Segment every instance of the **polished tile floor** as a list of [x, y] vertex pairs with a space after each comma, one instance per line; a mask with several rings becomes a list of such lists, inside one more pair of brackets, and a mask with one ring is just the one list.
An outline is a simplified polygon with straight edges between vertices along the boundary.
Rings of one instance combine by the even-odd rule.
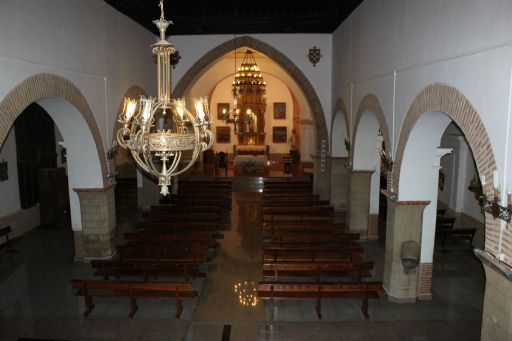
[[[262, 303], [250, 308], [240, 305], [233, 286], [240, 281], [259, 280], [261, 268], [260, 210], [261, 204], [261, 179], [244, 177], [234, 179], [231, 218], [213, 262], [208, 267], [208, 278], [194, 281], [193, 285], [201, 292], [197, 299], [186, 302], [183, 316], [179, 321], [173, 318], [175, 307], [172, 301], [143, 300], [139, 302], [140, 308], [133, 320], [127, 320], [128, 304], [127, 300], [109, 299], [97, 300], [95, 309], [88, 318], [82, 318], [83, 300], [75, 297], [68, 280], [74, 278], [93, 278], [90, 265], [73, 262], [73, 245], [71, 233], [63, 231], [36, 229], [14, 244], [18, 253], [0, 253], [0, 340], [16, 340], [21, 337], [33, 337], [62, 340], [151, 340], [218, 341], [222, 340], [241, 341], [262, 340], [287, 341], [360, 340], [399, 341], [450, 340], [479, 340], [485, 279], [481, 263], [465, 248], [455, 248], [445, 252], [436, 251], [434, 262], [433, 299], [412, 304], [394, 304], [383, 297], [378, 301], [369, 302], [370, 321], [364, 321], [359, 309], [360, 303], [355, 301], [332, 301], [323, 303], [323, 318], [320, 322], [316, 317], [313, 303], [296, 301], [280, 302], [274, 306]], [[376, 262], [374, 277], [381, 280], [384, 254], [383, 245], [378, 242], [365, 243], [365, 258]], [[130, 221], [119, 219], [120, 230], [130, 229]], [[225, 333], [225, 325], [230, 326], [230, 333]]]

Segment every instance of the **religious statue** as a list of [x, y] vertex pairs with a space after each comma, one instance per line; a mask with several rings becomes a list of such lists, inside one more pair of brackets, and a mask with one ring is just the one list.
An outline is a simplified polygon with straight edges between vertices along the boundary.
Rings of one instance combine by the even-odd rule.
[[298, 142], [298, 138], [297, 133], [295, 128], [293, 128], [289, 139], [290, 146], [291, 150], [297, 150], [299, 149]]

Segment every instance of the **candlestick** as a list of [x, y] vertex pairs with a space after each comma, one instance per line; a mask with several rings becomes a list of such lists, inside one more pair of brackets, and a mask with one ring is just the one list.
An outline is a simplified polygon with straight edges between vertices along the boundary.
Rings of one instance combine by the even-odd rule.
[[484, 175], [482, 175], [481, 178], [481, 184], [483, 188], [486, 184], [486, 179]]

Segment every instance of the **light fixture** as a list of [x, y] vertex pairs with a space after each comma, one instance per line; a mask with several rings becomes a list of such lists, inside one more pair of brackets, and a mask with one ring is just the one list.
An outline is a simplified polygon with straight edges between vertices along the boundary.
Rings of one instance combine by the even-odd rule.
[[162, 195], [170, 194], [168, 188], [171, 184], [171, 178], [188, 170], [196, 161], [201, 151], [211, 148], [214, 141], [214, 136], [210, 129], [212, 119], [209, 112], [207, 98], [194, 99], [195, 116], [187, 109], [184, 99], [171, 99], [171, 56], [175, 51], [175, 46], [166, 40], [166, 29], [172, 22], [164, 19], [164, 9], [163, 0], [160, 0], [161, 18], [152, 22], [159, 28], [160, 38], [158, 42], [152, 46], [152, 53], [156, 56], [157, 66], [158, 98], [141, 96], [139, 101], [125, 97], [123, 110], [118, 119], [124, 126], [117, 131], [117, 138], [119, 145], [130, 150], [134, 159], [143, 170], [157, 177]]
[[[494, 170], [493, 175], [493, 196], [492, 200], [487, 199], [487, 194], [483, 193], [480, 200], [483, 211], [491, 214], [494, 219], [498, 218], [508, 222], [506, 223], [510, 222], [512, 215], [512, 186], [509, 185], [507, 196], [508, 203], [507, 207], [501, 206], [498, 202], [500, 194], [499, 187], [499, 179], [498, 172]], [[486, 183], [485, 176], [481, 176], [481, 184], [483, 188]]]
[[236, 284], [235, 287], [235, 292], [237, 295], [240, 303], [245, 306], [252, 306], [252, 307], [256, 306], [258, 301], [257, 290], [257, 282], [251, 281], [244, 281]]
[[383, 168], [384, 172], [389, 172], [392, 170], [393, 166], [393, 161], [390, 152], [388, 155], [384, 149], [380, 149], [380, 153], [381, 161]]

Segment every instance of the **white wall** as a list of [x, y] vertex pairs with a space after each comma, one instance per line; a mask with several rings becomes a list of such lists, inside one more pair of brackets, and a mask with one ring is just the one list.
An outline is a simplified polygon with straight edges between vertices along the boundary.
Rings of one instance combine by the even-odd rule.
[[[10, 213], [15, 212], [21, 209], [19, 192], [16, 148], [15, 131], [14, 126], [10, 131], [4, 143], [0, 148], [0, 162], [7, 161], [8, 165], [8, 180], [4, 181], [0, 181], [0, 218]], [[2, 226], [0, 223], [0, 229]]]
[[512, 64], [512, 51], [509, 46], [512, 39], [512, 2], [508, 0], [481, 1], [477, 0], [453, 0], [448, 2], [443, 0], [422, 1], [416, 0], [365, 0], [333, 34], [333, 87], [333, 98], [342, 97], [351, 109], [352, 120], [362, 97], [371, 92], [378, 97], [385, 113], [392, 140], [396, 143], [404, 115], [416, 95], [427, 85], [434, 82], [447, 83], [459, 89], [471, 102], [481, 116], [490, 137], [501, 174], [507, 174], [508, 179], [512, 179], [512, 172], [507, 164], [507, 150], [511, 144], [508, 128], [510, 71]]
[[[33, 75], [41, 73], [50, 73], [58, 75], [69, 80], [83, 93], [92, 111], [105, 149], [109, 148], [118, 108], [126, 91], [133, 85], [138, 85], [151, 94], [155, 92], [155, 67], [149, 45], [156, 40], [155, 36], [112, 8], [101, 0], [49, 0], [45, 1], [31, 0], [5, 0], [0, 2], [0, 71], [2, 77], [0, 81], [0, 102], [7, 93], [23, 80]], [[70, 174], [70, 189], [73, 185], [71, 179], [76, 178], [81, 187], [102, 187], [101, 174], [95, 171], [91, 172], [87, 158], [75, 157], [73, 166], [68, 159], [68, 167], [78, 170], [78, 174]], [[83, 124], [60, 124], [56, 122], [67, 143], [83, 129]], [[89, 143], [77, 143], [74, 149], [75, 156], [86, 155], [97, 148]], [[81, 230], [79, 207], [75, 207], [73, 215], [73, 229]], [[52, 116], [66, 116], [66, 112], [55, 113], [47, 112]], [[0, 197], [5, 198], [7, 192], [1, 191]], [[78, 201], [71, 198], [72, 204], [78, 205]]]

